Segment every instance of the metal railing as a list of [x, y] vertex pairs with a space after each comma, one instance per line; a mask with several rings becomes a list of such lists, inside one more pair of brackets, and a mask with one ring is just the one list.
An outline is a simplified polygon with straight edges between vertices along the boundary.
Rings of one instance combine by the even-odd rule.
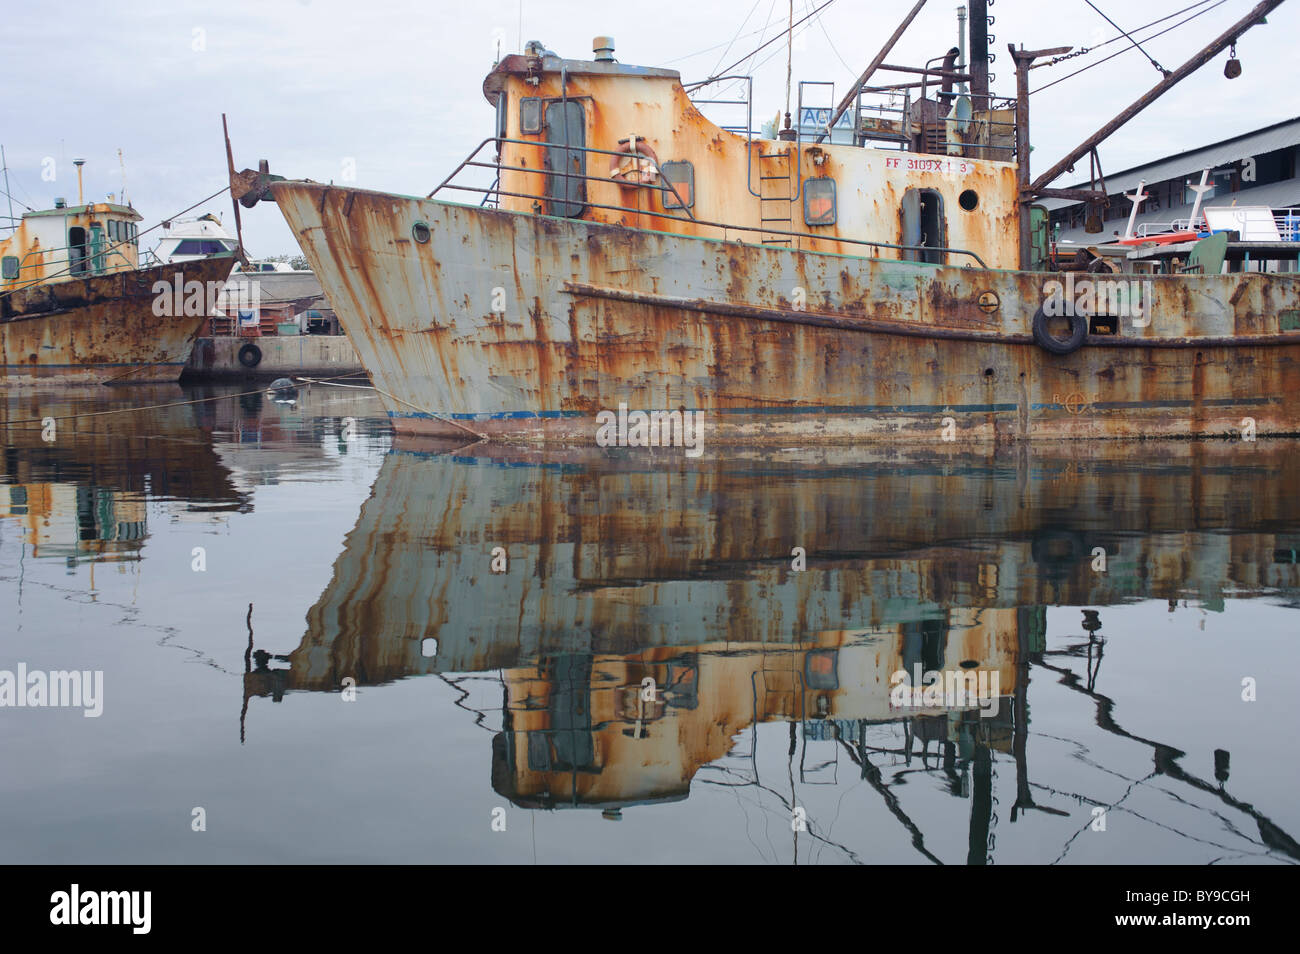
[[[486, 162], [475, 159], [491, 143], [499, 156], [506, 143], [542, 148], [556, 145], [539, 139], [535, 141], [500, 137], [490, 137], [483, 140], [425, 199], [431, 199], [444, 190], [482, 194], [481, 207], [494, 197], [499, 206], [500, 197], [505, 196], [534, 200], [534, 215], [557, 199], [542, 192], [534, 193], [507, 191], [500, 188], [500, 171], [515, 171], [545, 178], [554, 177], [629, 186], [675, 196], [683, 208], [657, 210], [592, 202], [586, 196], [582, 200], [563, 198], [558, 202], [582, 206], [582, 212], [569, 218], [581, 219], [589, 208], [645, 215], [721, 230], [726, 241], [728, 232], [757, 233], [761, 235], [776, 235], [895, 251], [965, 256], [971, 258], [982, 268], [988, 267], [981, 257], [967, 249], [900, 244], [769, 228], [761, 224], [751, 226], [697, 219], [670, 181], [659, 175], [661, 183], [634, 183], [610, 177], [593, 175], [585, 172], [572, 173], [533, 167], [507, 165], [499, 161]], [[456, 184], [452, 181], [466, 168], [485, 168], [498, 170], [497, 182], [488, 187]], [[629, 153], [582, 146], [560, 144], [558, 148], [580, 153], [623, 158], [638, 158]], [[678, 211], [686, 212], [685, 216], [673, 214]]]
[[[1203, 232], [1208, 230], [1208, 224], [1202, 211], [1194, 221], [1190, 218], [1180, 218], [1167, 221], [1146, 222], [1136, 226], [1134, 235], [1141, 238], [1174, 232], [1190, 231]], [[1300, 242], [1300, 206], [1270, 210], [1281, 241], [1288, 242]]]
[[[26, 285], [35, 285], [57, 277], [84, 278], [108, 274], [124, 267], [133, 270], [139, 266], [121, 251], [131, 243], [115, 242], [95, 250], [93, 246], [85, 245], [54, 246], [28, 250], [19, 260], [16, 276], [2, 278], [3, 283], [17, 282]], [[24, 270], [37, 273], [29, 278], [23, 275]], [[55, 269], [51, 274], [45, 274], [47, 269]], [[79, 254], [75, 257], [71, 254], [74, 249]], [[46, 256], [55, 256], [47, 261]], [[29, 261], [35, 257], [40, 261]]]

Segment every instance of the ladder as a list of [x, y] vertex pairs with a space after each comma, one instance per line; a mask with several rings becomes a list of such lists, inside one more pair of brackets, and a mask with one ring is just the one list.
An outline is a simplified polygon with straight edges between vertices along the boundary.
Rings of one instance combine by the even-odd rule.
[[793, 200], [791, 156], [790, 152], [759, 152], [760, 228], [760, 240], [761, 244], [791, 246], [792, 236], [766, 231], [772, 229], [789, 232], [793, 230], [792, 204]]

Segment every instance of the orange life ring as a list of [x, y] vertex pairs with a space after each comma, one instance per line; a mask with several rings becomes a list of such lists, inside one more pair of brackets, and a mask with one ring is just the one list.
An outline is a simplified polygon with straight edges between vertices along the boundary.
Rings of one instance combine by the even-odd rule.
[[623, 168], [628, 159], [618, 155], [612, 158], [609, 178], [623, 183], [634, 184], [653, 184], [659, 174], [659, 161], [655, 150], [641, 137], [631, 137], [619, 141], [615, 151], [636, 159], [629, 167]]

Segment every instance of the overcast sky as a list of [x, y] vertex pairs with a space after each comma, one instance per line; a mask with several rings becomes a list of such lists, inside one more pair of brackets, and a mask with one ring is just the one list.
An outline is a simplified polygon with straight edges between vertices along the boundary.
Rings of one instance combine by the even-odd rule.
[[[124, 152], [127, 194], [149, 226], [218, 190], [226, 182], [220, 116], [228, 113], [237, 169], [268, 158], [273, 172], [292, 177], [342, 181], [350, 162], [359, 187], [413, 194], [426, 194], [493, 129], [493, 115], [480, 90], [500, 42], [506, 54], [533, 38], [567, 58], [590, 59], [593, 35], [612, 34], [620, 62], [678, 69], [686, 81], [702, 79], [744, 55], [785, 27], [790, 0], [662, 0], [634, 3], [545, 0], [481, 0], [469, 3], [332, 0], [270, 0], [214, 4], [91, 0], [74, 6], [32, 3], [6, 5], [2, 45], [11, 91], [0, 103], [0, 141], [6, 149], [12, 194], [32, 208], [49, 208], [57, 195], [77, 200], [73, 158], [86, 158], [86, 198], [102, 198], [123, 188], [117, 151]], [[1110, 172], [1300, 115], [1299, 4], [1292, 0], [1243, 37], [1237, 49], [1245, 71], [1236, 81], [1223, 78], [1224, 53], [1173, 90], [1102, 147], [1103, 169]], [[1032, 98], [1033, 167], [1040, 171], [1160, 79], [1144, 54], [1132, 50]], [[793, 54], [794, 80], [832, 80], [841, 96], [909, 9], [914, 0], [836, 0], [798, 33]], [[1008, 41], [1030, 48], [1093, 46], [1117, 34], [1084, 0], [992, 0], [995, 94], [1015, 95]], [[1250, 10], [1254, 0], [1093, 1], [1127, 31], [1193, 5], [1192, 9], [1138, 35], [1139, 40], [1201, 10], [1206, 13], [1143, 46], [1164, 68], [1173, 69]], [[930, 1], [888, 60], [915, 66], [957, 44], [956, 2]], [[756, 77], [755, 125], [785, 106], [785, 43], [778, 40], [749, 62]], [[246, 245], [254, 256], [296, 252], [296, 242], [273, 204], [243, 211]], [[1031, 90], [1127, 45], [1122, 39], [1091, 55], [1032, 72]], [[217, 212], [234, 232], [228, 195], [195, 210]], [[796, 20], [825, 0], [793, 0]], [[55, 182], [41, 179], [46, 157], [54, 159]]]

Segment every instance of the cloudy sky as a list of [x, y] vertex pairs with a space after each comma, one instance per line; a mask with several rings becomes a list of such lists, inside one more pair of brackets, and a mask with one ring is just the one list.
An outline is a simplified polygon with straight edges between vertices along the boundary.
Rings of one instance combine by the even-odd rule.
[[[85, 157], [87, 199], [122, 191], [121, 149], [128, 196], [149, 226], [218, 190], [226, 183], [220, 114], [229, 115], [237, 168], [267, 157], [274, 173], [339, 182], [351, 168], [360, 187], [424, 195], [492, 130], [493, 114], [480, 89], [500, 47], [507, 54], [534, 38], [568, 58], [590, 58], [592, 36], [613, 35], [621, 62], [678, 69], [686, 81], [706, 78], [785, 28], [791, 0], [656, 0], [652, 3], [599, 3], [592, 0], [498, 0], [411, 2], [336, 0], [269, 0], [212, 4], [146, 0], [90, 0], [75, 7], [34, 3], [8, 5], [0, 45], [12, 83], [0, 104], [0, 131], [14, 196], [30, 207], [49, 208], [55, 196], [77, 197], [72, 159]], [[1300, 31], [1300, 4], [1286, 2], [1237, 46], [1244, 74], [1231, 82], [1222, 77], [1225, 52], [1150, 108], [1102, 148], [1103, 167], [1108, 173], [1300, 114], [1295, 40]], [[1160, 79], [1149, 59], [1134, 49], [1033, 97], [1034, 167], [1040, 171]], [[792, 59], [795, 80], [831, 80], [841, 95], [913, 4], [913, 0], [835, 0], [797, 33]], [[1084, 0], [992, 0], [995, 93], [1015, 94], [1008, 45], [1093, 47], [1117, 34]], [[1139, 40], [1200, 12], [1196, 19], [1142, 45], [1165, 68], [1174, 68], [1250, 10], [1254, 0], [1147, 0], [1143, 3], [1093, 0], [1126, 31], [1178, 13], [1137, 35]], [[956, 44], [956, 2], [930, 0], [888, 61], [917, 65]], [[784, 108], [786, 44], [779, 40], [747, 62], [756, 79], [755, 123]], [[254, 256], [295, 252], [297, 245], [273, 204], [244, 212], [245, 242]], [[1033, 72], [1032, 90], [1128, 45], [1121, 39], [1092, 54]], [[233, 230], [228, 196], [218, 197], [195, 211], [216, 211]], [[793, 0], [796, 21], [825, 0]]]

